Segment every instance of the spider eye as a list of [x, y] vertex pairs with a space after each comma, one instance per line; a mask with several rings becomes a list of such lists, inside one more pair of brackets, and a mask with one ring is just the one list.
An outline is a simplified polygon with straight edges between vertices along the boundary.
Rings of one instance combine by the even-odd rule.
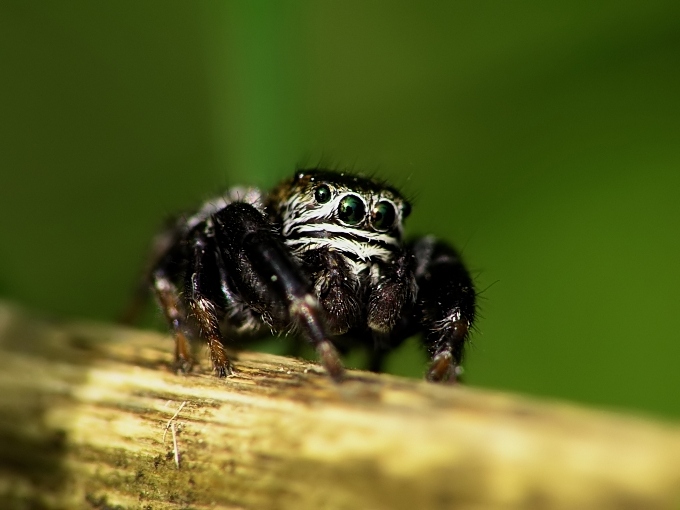
[[351, 225], [355, 225], [361, 222], [365, 215], [365, 207], [363, 202], [357, 195], [349, 195], [341, 200], [338, 210], [338, 216], [341, 221]]
[[326, 185], [322, 185], [315, 189], [315, 198], [318, 203], [323, 204], [328, 202], [331, 198], [331, 193], [330, 188]]
[[402, 218], [405, 218], [409, 216], [411, 212], [411, 207], [410, 203], [406, 202], [405, 201], [402, 210]]
[[372, 213], [372, 224], [375, 229], [381, 231], [388, 231], [393, 225], [396, 218], [396, 213], [392, 204], [386, 201], [382, 201], [377, 204]]

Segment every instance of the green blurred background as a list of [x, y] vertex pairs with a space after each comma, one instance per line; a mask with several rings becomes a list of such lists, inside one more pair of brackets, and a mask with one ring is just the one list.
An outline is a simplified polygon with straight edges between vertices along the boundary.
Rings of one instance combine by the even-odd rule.
[[[470, 384], [518, 391], [674, 418], [680, 417], [680, 281], [678, 223], [680, 216], [680, 2], [618, 2], [388, 2], [364, 1], [188, 2], [184, 1], [38, 2], [3, 0], [0, 9], [0, 295], [61, 316], [112, 320], [126, 303], [151, 236], [167, 214], [192, 205], [232, 184], [245, 183], [269, 187], [300, 165], [324, 164], [379, 173], [414, 197], [415, 207], [407, 228], [411, 234], [433, 232], [460, 246], [482, 292], [479, 325], [466, 365]], [[394, 371], [419, 376], [425, 365], [411, 345], [391, 363]]]

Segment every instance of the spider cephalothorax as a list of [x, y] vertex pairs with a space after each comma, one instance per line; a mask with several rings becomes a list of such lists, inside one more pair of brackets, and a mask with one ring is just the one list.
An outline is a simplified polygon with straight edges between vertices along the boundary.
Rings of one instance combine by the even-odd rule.
[[[306, 270], [313, 283], [316, 295], [327, 312], [326, 321], [332, 334], [342, 334], [366, 320], [369, 328], [378, 331], [391, 331], [405, 301], [412, 302], [415, 292], [413, 278], [403, 281], [402, 302], [392, 307], [388, 317], [376, 315], [376, 300], [388, 289], [381, 285], [385, 276], [402, 254], [402, 221], [411, 209], [407, 201], [394, 189], [376, 181], [339, 173], [306, 170], [275, 190], [268, 205], [274, 215], [273, 222], [281, 225], [281, 232], [285, 245]], [[412, 261], [403, 259], [402, 265]], [[372, 304], [363, 302], [372, 298]]]
[[176, 337], [176, 359], [184, 369], [191, 366], [187, 337], [197, 328], [208, 343], [214, 368], [221, 377], [233, 371], [222, 345], [231, 336], [254, 335], [269, 329], [273, 332], [293, 331], [314, 345], [327, 369], [336, 380], [344, 373], [336, 349], [358, 344], [371, 349], [371, 369], [380, 370], [385, 354], [412, 334], [421, 333], [432, 362], [426, 378], [436, 381], [454, 379], [475, 313], [475, 294], [472, 282], [456, 251], [445, 243], [428, 236], [403, 243], [403, 221], [411, 211], [408, 201], [394, 188], [376, 180], [345, 173], [314, 169], [300, 171], [266, 195], [254, 188], [232, 188], [224, 196], [206, 203], [198, 212], [175, 223], [157, 239], [148, 277]]

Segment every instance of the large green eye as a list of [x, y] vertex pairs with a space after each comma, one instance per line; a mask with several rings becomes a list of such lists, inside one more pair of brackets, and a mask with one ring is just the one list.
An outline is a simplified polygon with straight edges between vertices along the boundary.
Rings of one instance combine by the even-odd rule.
[[387, 231], [393, 226], [396, 218], [396, 213], [392, 204], [386, 201], [382, 201], [377, 204], [372, 213], [372, 225], [376, 230]]
[[365, 207], [363, 202], [357, 195], [348, 195], [340, 201], [338, 212], [338, 216], [341, 221], [351, 225], [355, 225], [361, 222], [365, 215]]
[[322, 185], [315, 189], [315, 198], [318, 203], [322, 204], [326, 203], [331, 200], [332, 193], [327, 185]]

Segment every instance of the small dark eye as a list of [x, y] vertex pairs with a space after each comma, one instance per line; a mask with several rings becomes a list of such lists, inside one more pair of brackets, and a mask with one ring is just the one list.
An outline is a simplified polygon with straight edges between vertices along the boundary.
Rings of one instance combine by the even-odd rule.
[[372, 214], [372, 221], [373, 227], [377, 230], [388, 231], [393, 225], [396, 218], [396, 213], [394, 208], [391, 203], [385, 201], [381, 201], [375, 207]]
[[331, 198], [331, 191], [327, 185], [322, 185], [315, 189], [315, 198], [318, 203], [323, 204], [328, 202]]
[[402, 210], [402, 218], [405, 218], [409, 216], [411, 212], [411, 207], [410, 203], [406, 202], [404, 202]]
[[349, 195], [341, 200], [338, 210], [338, 215], [339, 219], [348, 224], [355, 225], [361, 222], [365, 215], [365, 207], [363, 202], [357, 195]]

